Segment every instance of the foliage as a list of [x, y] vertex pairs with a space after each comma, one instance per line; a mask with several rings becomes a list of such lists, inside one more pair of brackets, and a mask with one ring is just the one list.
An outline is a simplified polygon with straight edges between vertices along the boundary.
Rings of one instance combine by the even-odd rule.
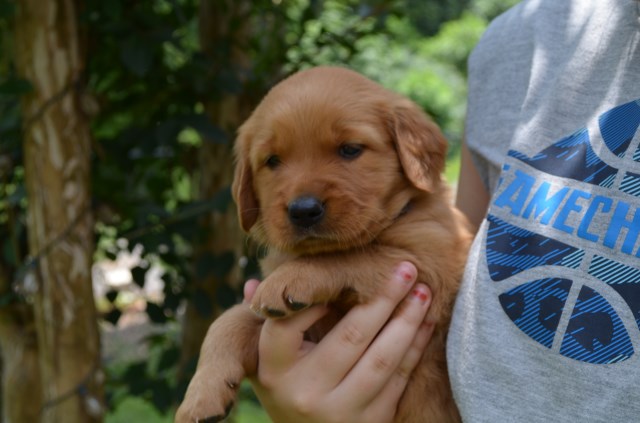
[[[390, 34], [376, 34], [369, 38], [360, 41], [360, 55], [354, 62], [356, 67], [382, 84], [408, 96], [423, 107], [441, 127], [450, 140], [451, 151], [456, 152], [462, 136], [463, 119], [465, 110], [466, 84], [466, 58], [477, 41], [486, 26], [486, 20], [465, 12], [459, 19], [443, 24], [437, 34], [428, 38], [421, 37], [417, 31], [409, 25], [406, 18], [389, 19], [388, 25]], [[401, 38], [404, 43], [398, 43]]]
[[162, 414], [150, 403], [139, 397], [127, 397], [124, 401], [116, 406], [115, 409], [108, 413], [105, 420], [106, 423], [128, 423], [132, 421], [143, 421], [147, 423], [171, 423], [173, 420], [171, 416]]
[[[197, 226], [199, 216], [214, 211], [228, 211], [232, 206], [228, 187], [208, 199], [197, 199], [198, 155], [204, 144], [230, 144], [234, 133], [205, 115], [205, 103], [245, 90], [258, 100], [275, 81], [296, 70], [319, 64], [338, 64], [353, 67], [388, 87], [410, 96], [434, 117], [448, 135], [455, 153], [462, 137], [466, 90], [466, 58], [486, 27], [487, 22], [515, 0], [458, 0], [454, 1], [390, 0], [254, 0], [247, 17], [258, 34], [244, 47], [253, 65], [243, 72], [227, 65], [232, 40], [224, 40], [211, 52], [203, 52], [198, 39], [198, 0], [173, 0], [113, 1], [86, 0], [80, 22], [85, 29], [87, 54], [85, 108], [92, 118], [94, 145], [92, 189], [96, 219], [97, 261], [115, 259], [121, 251], [131, 252], [139, 245], [143, 246], [142, 262], [131, 270], [133, 284], [144, 288], [151, 265], [162, 267], [163, 298], [148, 300], [145, 310], [152, 324], [167, 329], [146, 339], [149, 355], [123, 362], [108, 361], [108, 397], [114, 410], [106, 420], [113, 423], [144, 414], [143, 421], [163, 421], [182, 388], [176, 382], [175, 369], [180, 345], [175, 330], [181, 304], [190, 299], [198, 299], [196, 306], [205, 311], [213, 306], [193, 294], [192, 280], [207, 273], [226, 274], [237, 258], [226, 253], [205, 255], [196, 262], [193, 247], [203, 235]], [[0, 135], [0, 268], [8, 269], [12, 280], [27, 261], [26, 246], [24, 171], [22, 167], [20, 97], [31, 89], [30, 83], [15, 78], [11, 62], [9, 21], [15, 5], [10, 0], [0, 0]], [[105, 325], [117, 325], [127, 303], [113, 290], [103, 304]], [[222, 286], [217, 299], [225, 307], [235, 301], [239, 293]], [[0, 293], [0, 307], [15, 299], [15, 286]], [[246, 413], [254, 413], [252, 402], [247, 403]]]
[[17, 78], [12, 61], [7, 59], [12, 53], [8, 22], [14, 12], [14, 6], [11, 2], [0, 1], [0, 35], [8, 34], [0, 38], [0, 272], [5, 272], [0, 277], [0, 307], [6, 307], [13, 303], [23, 301], [17, 291], [19, 286], [13, 284], [17, 279], [17, 271], [27, 254], [26, 207], [26, 189], [24, 183], [24, 173], [21, 144], [22, 139], [21, 135], [22, 117], [20, 113], [20, 96], [29, 93], [32, 89], [30, 82]]

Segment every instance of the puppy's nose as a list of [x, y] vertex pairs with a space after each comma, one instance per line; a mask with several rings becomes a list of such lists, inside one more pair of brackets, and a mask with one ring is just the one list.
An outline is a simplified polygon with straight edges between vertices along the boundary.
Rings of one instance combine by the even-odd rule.
[[291, 222], [295, 225], [301, 228], [308, 228], [319, 222], [324, 217], [324, 207], [321, 201], [314, 197], [310, 196], [302, 196], [304, 197], [299, 197], [292, 201], [288, 206], [288, 215]]

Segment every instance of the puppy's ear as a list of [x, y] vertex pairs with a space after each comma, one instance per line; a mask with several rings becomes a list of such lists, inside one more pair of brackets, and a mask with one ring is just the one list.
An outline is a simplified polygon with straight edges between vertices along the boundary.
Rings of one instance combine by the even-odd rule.
[[259, 204], [253, 186], [253, 175], [247, 152], [245, 148], [246, 140], [242, 139], [242, 133], [238, 138], [235, 148], [236, 160], [236, 164], [232, 186], [232, 195], [237, 207], [240, 224], [244, 231], [247, 233], [256, 222], [259, 214]]
[[407, 101], [395, 106], [392, 112], [393, 117], [392, 132], [398, 155], [405, 174], [415, 187], [431, 193], [441, 178], [441, 174], [444, 168], [447, 149], [447, 141], [437, 125], [414, 103]]

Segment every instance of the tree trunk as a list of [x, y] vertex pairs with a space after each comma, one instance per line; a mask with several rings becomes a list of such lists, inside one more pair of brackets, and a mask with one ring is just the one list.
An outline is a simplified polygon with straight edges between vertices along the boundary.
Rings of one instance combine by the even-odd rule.
[[[0, 308], [0, 349], [2, 353], [2, 400], [1, 405], [2, 413], [0, 417], [3, 422], [22, 423], [39, 421], [40, 409], [42, 405], [42, 397], [38, 359], [37, 338], [34, 323], [33, 311], [29, 305], [17, 302], [13, 302]], [[9, 278], [12, 273], [0, 262], [0, 291], [4, 296], [11, 295], [12, 290]]]
[[[197, 356], [208, 327], [221, 311], [215, 296], [222, 285], [237, 286], [241, 273], [237, 264], [244, 244], [244, 236], [240, 228], [234, 207], [229, 207], [225, 213], [215, 212], [200, 219], [201, 238], [195, 242], [195, 263], [208, 257], [219, 258], [224, 254], [232, 253], [234, 258], [233, 269], [223, 276], [216, 272], [197, 272], [193, 285], [198, 295], [206, 295], [207, 301], [211, 304], [210, 313], [203, 313], [202, 307], [198, 307], [191, 301], [187, 306], [183, 328], [183, 336], [181, 362], [182, 369]], [[199, 35], [202, 51], [211, 61], [213, 65], [210, 71], [213, 78], [218, 78], [222, 72], [228, 72], [235, 77], [248, 71], [250, 65], [246, 49], [241, 48], [250, 43], [249, 22], [248, 15], [251, 8], [251, 1], [241, 0], [201, 0], [199, 15]], [[222, 93], [216, 100], [208, 99], [204, 102], [207, 115], [213, 123], [227, 134], [229, 143], [205, 139], [198, 155], [198, 176], [199, 182], [198, 195], [201, 200], [207, 200], [230, 186], [233, 175], [232, 141], [238, 127], [248, 116], [255, 104], [255, 98], [248, 98], [242, 89], [240, 93]]]
[[18, 4], [15, 24], [16, 62], [19, 75], [31, 82], [34, 91], [23, 99], [25, 178], [28, 202], [29, 251], [34, 263], [27, 279], [32, 280], [36, 330], [38, 335], [39, 361], [44, 404], [40, 410], [42, 422], [101, 422], [102, 406], [102, 377], [100, 361], [99, 334], [91, 278], [92, 255], [94, 250], [90, 190], [90, 125], [81, 108], [79, 89], [84, 68], [77, 17], [77, 7], [73, 0], [21, 0]]

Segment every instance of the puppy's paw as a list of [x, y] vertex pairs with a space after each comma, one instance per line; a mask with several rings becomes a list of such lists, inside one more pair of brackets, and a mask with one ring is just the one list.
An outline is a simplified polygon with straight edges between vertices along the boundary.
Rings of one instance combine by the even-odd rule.
[[303, 302], [299, 300], [285, 291], [278, 290], [262, 289], [261, 292], [256, 292], [252, 301], [251, 308], [257, 314], [266, 318], [281, 318], [286, 317], [310, 306], [310, 302]]
[[223, 421], [227, 417], [235, 403], [238, 389], [241, 379], [230, 376], [225, 377], [215, 376], [198, 372], [194, 377], [190, 384], [184, 399], [177, 412], [175, 418], [175, 423], [211, 423]]
[[286, 287], [269, 284], [265, 281], [260, 286], [254, 295], [251, 306], [251, 309], [256, 313], [267, 318], [281, 318], [286, 317], [298, 311], [305, 309], [311, 304], [298, 299], [287, 293]]
[[283, 265], [277, 269], [260, 284], [252, 300], [251, 309], [262, 316], [270, 318], [281, 318], [289, 316], [312, 305], [328, 302], [336, 297], [340, 290], [327, 282], [327, 278], [323, 278], [319, 272], [315, 271], [304, 272], [303, 267]]

